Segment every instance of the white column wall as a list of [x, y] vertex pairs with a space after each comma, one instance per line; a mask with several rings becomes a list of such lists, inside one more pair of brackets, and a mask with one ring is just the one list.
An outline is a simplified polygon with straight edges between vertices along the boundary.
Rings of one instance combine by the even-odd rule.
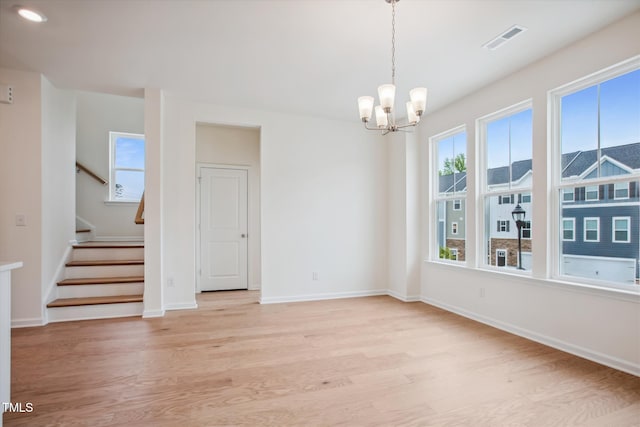
[[[15, 271], [12, 278], [12, 326], [30, 326], [43, 324], [41, 300], [42, 257], [41, 246], [42, 216], [42, 182], [41, 159], [42, 154], [41, 133], [41, 74], [0, 68], [0, 82], [13, 86], [14, 94], [14, 104], [0, 104], [0, 196], [3, 200], [0, 204], [0, 259], [24, 261], [24, 268]], [[26, 218], [26, 226], [16, 226], [16, 214], [23, 214]]]

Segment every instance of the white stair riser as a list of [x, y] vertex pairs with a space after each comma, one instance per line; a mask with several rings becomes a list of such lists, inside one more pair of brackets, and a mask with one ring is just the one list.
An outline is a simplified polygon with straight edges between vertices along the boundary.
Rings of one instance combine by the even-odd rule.
[[74, 248], [70, 259], [79, 261], [96, 260], [119, 260], [144, 259], [144, 248]]
[[97, 319], [136, 316], [141, 316], [144, 310], [143, 303], [119, 303], [117, 304], [104, 304], [80, 306], [47, 308], [47, 312], [49, 322], [57, 322], [77, 320]]
[[76, 278], [86, 278], [109, 277], [138, 276], [144, 276], [144, 265], [114, 265], [112, 266], [83, 266], [65, 267], [65, 278], [69, 279]]
[[88, 232], [82, 232], [80, 233], [76, 233], [75, 236], [75, 240], [80, 243], [90, 241], [92, 236], [92, 233]]
[[139, 295], [144, 293], [144, 283], [137, 283], [115, 284], [84, 285], [62, 286], [58, 286], [58, 298], [73, 298], [90, 297], [105, 296], [128, 295]]

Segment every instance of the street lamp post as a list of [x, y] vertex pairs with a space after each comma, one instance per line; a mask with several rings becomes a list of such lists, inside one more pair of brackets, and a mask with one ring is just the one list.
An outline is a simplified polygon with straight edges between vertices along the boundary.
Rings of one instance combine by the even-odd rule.
[[517, 269], [524, 270], [522, 266], [522, 261], [521, 238], [521, 230], [524, 225], [524, 220], [526, 215], [526, 211], [521, 207], [519, 203], [518, 203], [512, 212], [512, 216], [514, 220], [517, 227], [518, 233], [518, 264]]

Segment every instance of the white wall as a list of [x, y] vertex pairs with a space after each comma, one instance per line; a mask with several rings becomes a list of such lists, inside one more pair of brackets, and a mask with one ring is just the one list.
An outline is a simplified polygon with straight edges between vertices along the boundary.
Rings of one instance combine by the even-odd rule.
[[249, 289], [259, 289], [261, 281], [260, 224], [260, 129], [223, 126], [216, 126], [205, 124], [197, 124], [196, 129], [196, 162], [223, 165], [248, 166], [248, 233], [249, 237], [248, 256], [248, 271]]
[[75, 238], [75, 137], [76, 125], [75, 96], [73, 92], [57, 89], [43, 76], [41, 81], [42, 95], [42, 211], [42, 297], [44, 303], [51, 288], [60, 279], [59, 275], [62, 270], [65, 253], [69, 246], [69, 241]]
[[[163, 282], [172, 277], [174, 286], [165, 288], [165, 308], [194, 306], [195, 260], [196, 122], [261, 128], [260, 150], [261, 166], [260, 188], [262, 239], [262, 302], [358, 295], [386, 292], [387, 177], [386, 144], [384, 140], [363, 130], [359, 123], [335, 121], [202, 104], [168, 96], [165, 100], [163, 182], [163, 229], [164, 243]], [[319, 281], [312, 281], [313, 271], [319, 272]]]
[[[7, 260], [23, 261], [24, 267], [13, 272], [12, 277], [12, 324], [18, 325], [42, 324], [41, 289], [41, 230], [42, 226], [41, 155], [41, 85], [40, 74], [4, 69], [0, 69], [0, 82], [12, 85], [14, 90], [14, 104], [0, 104], [0, 219], [0, 259]], [[21, 227], [15, 225], [15, 214], [25, 214], [27, 226]]]
[[[109, 180], [109, 131], [144, 134], [144, 99], [86, 92], [77, 92], [77, 135], [76, 156], [78, 161], [105, 179]], [[143, 227], [135, 224], [134, 220], [137, 209], [137, 203], [104, 204], [109, 197], [109, 189], [81, 171], [76, 177], [76, 212], [78, 216], [95, 226], [95, 238], [116, 239], [120, 237], [143, 237]]]
[[[475, 140], [475, 119], [529, 98], [533, 98], [533, 163], [534, 167], [533, 196], [533, 278], [489, 272], [475, 267], [482, 264], [481, 207], [477, 202], [477, 184], [474, 173], [478, 153], [473, 143], [468, 148], [467, 251], [467, 269], [429, 261], [429, 241], [436, 238], [430, 221], [423, 224], [423, 256], [425, 260], [422, 267], [422, 296], [425, 301], [623, 370], [640, 375], [640, 297], [633, 295], [562, 284], [547, 279], [550, 265], [547, 247], [550, 240], [547, 231], [551, 225], [548, 220], [553, 217], [547, 204], [542, 202], [553, 196], [548, 187], [547, 136], [547, 91], [602, 69], [640, 53], [640, 44], [631, 42], [640, 39], [640, 13], [636, 13], [615, 24], [553, 54], [427, 117], [420, 134], [422, 165], [430, 165], [427, 138], [461, 124], [466, 124], [470, 142]], [[429, 187], [429, 168], [423, 168], [422, 194], [427, 195]], [[423, 199], [423, 218], [428, 218], [428, 199]], [[480, 297], [480, 288], [485, 289], [485, 297]]]

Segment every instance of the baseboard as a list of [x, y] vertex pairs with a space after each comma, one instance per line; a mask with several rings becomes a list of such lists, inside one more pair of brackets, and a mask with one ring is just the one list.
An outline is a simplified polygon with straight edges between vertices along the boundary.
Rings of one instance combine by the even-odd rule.
[[167, 304], [163, 307], [166, 311], [173, 310], [197, 309], [198, 307], [197, 302], [192, 302], [194, 303], [181, 303]]
[[144, 235], [138, 236], [95, 236], [92, 241], [105, 242], [144, 242]]
[[388, 295], [403, 302], [417, 302], [421, 301], [421, 300], [420, 296], [416, 295], [412, 296], [406, 296], [399, 293], [393, 290], [389, 289], [387, 291], [387, 295]]
[[314, 294], [293, 296], [277, 297], [261, 297], [260, 302], [262, 304], [271, 304], [278, 303], [297, 302], [312, 301], [334, 299], [361, 297], [387, 295], [387, 290], [368, 290], [366, 291], [353, 291], [333, 293]]
[[142, 315], [143, 318], [150, 318], [163, 317], [165, 314], [165, 310], [145, 310]]
[[36, 327], [43, 326], [47, 324], [43, 318], [29, 318], [27, 319], [16, 319], [11, 321], [11, 328], [17, 328]]
[[482, 323], [551, 347], [595, 362], [636, 376], [640, 376], [640, 365], [578, 346], [526, 329], [485, 316], [477, 314], [461, 308], [433, 299], [422, 297], [420, 300], [425, 303]]

